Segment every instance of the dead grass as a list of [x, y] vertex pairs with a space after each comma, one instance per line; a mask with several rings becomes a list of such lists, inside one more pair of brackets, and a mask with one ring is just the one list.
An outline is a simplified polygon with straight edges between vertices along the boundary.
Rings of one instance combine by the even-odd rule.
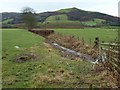
[[94, 72], [96, 76], [95, 76], [97, 81], [99, 81], [101, 89], [102, 88], [118, 88], [117, 83], [118, 83], [117, 78], [118, 78], [117, 73], [118, 72], [114, 72], [117, 74], [115, 74], [105, 68], [103, 64], [100, 64], [95, 67], [95, 71]]
[[[72, 36], [63, 36], [59, 34], [54, 34], [50, 35], [47, 37], [49, 41], [52, 41], [53, 43], [53, 41], [64, 47], [68, 48], [72, 50], [76, 50], [75, 51], [90, 55], [92, 55], [94, 59], [95, 57], [96, 59], [97, 55], [98, 55], [96, 50], [92, 49], [92, 46], [85, 43], [83, 41], [76, 38]], [[46, 45], [47, 47], [49, 46], [47, 45]]]
[[40, 74], [37, 75], [33, 77], [33, 81], [32, 82], [36, 83], [34, 84], [40, 87], [45, 84], [59, 84], [64, 83], [64, 81], [62, 77], [61, 76], [57, 76], [51, 77], [47, 75], [38, 75]]
[[4, 81], [3, 79], [3, 83], [7, 85], [11, 85], [15, 84], [16, 80], [17, 82], [16, 76], [12, 76], [14, 75], [7, 77]]

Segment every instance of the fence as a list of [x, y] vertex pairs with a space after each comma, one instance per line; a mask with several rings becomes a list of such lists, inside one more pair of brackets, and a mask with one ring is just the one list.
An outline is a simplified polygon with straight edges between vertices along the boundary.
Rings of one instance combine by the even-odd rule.
[[120, 50], [119, 52], [120, 48], [120, 45], [115, 43], [101, 43], [101, 52], [106, 54], [106, 60], [104, 64], [105, 68], [111, 72], [113, 73], [113, 77], [117, 79], [118, 83], [117, 83], [120, 88], [120, 58], [119, 60], [120, 56]]

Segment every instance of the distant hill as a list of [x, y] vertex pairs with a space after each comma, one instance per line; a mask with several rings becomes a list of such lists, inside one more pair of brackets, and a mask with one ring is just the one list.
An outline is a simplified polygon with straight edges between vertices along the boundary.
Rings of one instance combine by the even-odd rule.
[[[71, 24], [75, 23], [73, 24], [78, 24], [86, 26], [94, 26], [109, 25], [116, 25], [114, 26], [118, 25], [118, 17], [116, 17], [109, 15], [97, 12], [87, 11], [82, 10], [77, 8], [68, 8], [66, 9], [62, 9], [57, 11], [51, 12], [49, 12], [37, 13], [36, 17], [38, 22], [40, 22], [41, 23], [47, 21], [45, 22], [52, 23], [62, 23]], [[11, 13], [5, 12], [3, 13], [2, 14], [2, 20], [3, 22], [1, 23], [6, 24], [17, 24], [22, 23], [21, 17], [21, 13], [9, 12]]]

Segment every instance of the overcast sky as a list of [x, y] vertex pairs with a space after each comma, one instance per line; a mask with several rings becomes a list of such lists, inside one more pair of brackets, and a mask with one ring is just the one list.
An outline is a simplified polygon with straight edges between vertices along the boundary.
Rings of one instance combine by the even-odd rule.
[[91, 11], [95, 11], [99, 12], [104, 13], [115, 16], [118, 16], [118, 3], [120, 0], [0, 0], [0, 12], [20, 12], [20, 11], [22, 8], [27, 6], [33, 8], [37, 13], [49, 11], [53, 11], [61, 9], [74, 7], [84, 10]]

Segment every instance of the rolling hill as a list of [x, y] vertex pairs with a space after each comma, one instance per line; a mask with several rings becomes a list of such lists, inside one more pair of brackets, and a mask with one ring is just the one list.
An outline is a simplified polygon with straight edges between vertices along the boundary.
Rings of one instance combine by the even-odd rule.
[[[118, 22], [118, 17], [116, 17], [105, 14], [97, 12], [87, 11], [82, 10], [74, 7], [75, 8], [70, 8], [58, 10], [59, 11], [49, 12], [37, 13], [36, 17], [38, 22], [42, 23], [44, 22], [48, 22], [50, 24], [58, 23], [59, 24], [63, 23], [66, 24], [73, 24], [74, 22], [75, 26], [77, 23], [77, 25], [88, 26], [97, 26], [110, 25], [114, 26], [119, 25]], [[21, 14], [22, 13], [9, 12], [11, 13], [6, 12], [8, 13], [3, 12], [5, 13], [2, 13], [2, 16], [3, 26], [8, 24], [17, 24], [22, 23]]]

